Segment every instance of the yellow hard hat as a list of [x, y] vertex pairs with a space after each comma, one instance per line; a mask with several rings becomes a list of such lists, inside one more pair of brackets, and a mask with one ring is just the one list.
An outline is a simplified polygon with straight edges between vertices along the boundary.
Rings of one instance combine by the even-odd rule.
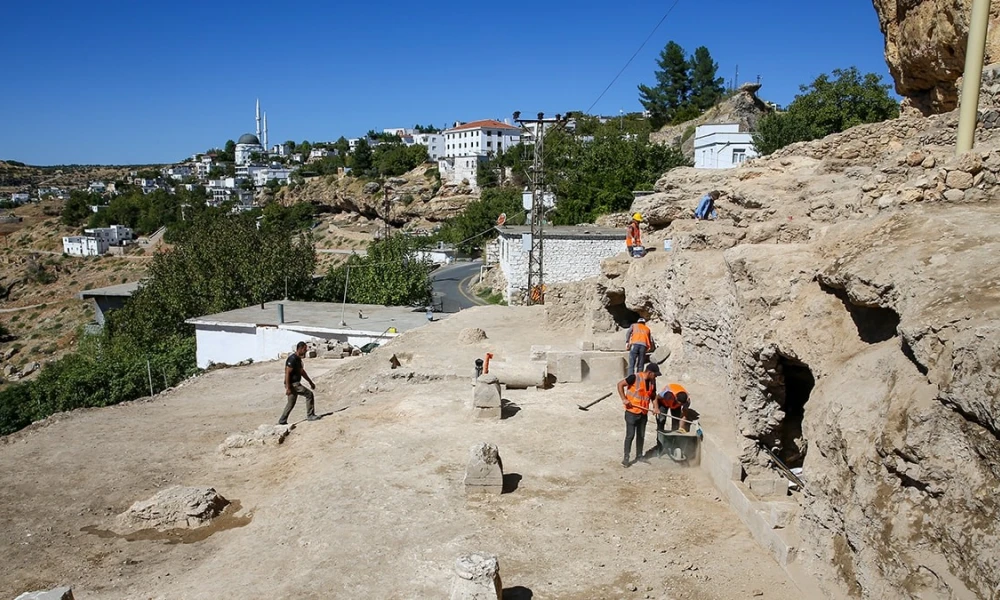
[[643, 220], [642, 215], [638, 212], [633, 214], [632, 218], [636, 221], [642, 222]]

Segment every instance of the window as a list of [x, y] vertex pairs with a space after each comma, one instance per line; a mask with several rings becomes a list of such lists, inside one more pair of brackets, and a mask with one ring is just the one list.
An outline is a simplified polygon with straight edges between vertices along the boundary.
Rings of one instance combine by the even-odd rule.
[[486, 145], [488, 148], [492, 147], [492, 142], [487, 140]]
[[743, 164], [746, 160], [746, 149], [734, 149], [732, 155], [732, 165], [738, 165]]

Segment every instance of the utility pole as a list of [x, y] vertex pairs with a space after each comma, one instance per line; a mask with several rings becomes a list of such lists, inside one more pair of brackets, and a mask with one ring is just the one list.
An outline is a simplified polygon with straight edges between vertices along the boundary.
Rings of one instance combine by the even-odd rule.
[[545, 192], [543, 179], [544, 171], [544, 137], [546, 124], [565, 124], [569, 117], [558, 114], [553, 118], [546, 119], [541, 111], [535, 119], [520, 119], [520, 111], [514, 111], [513, 120], [523, 126], [530, 124], [534, 126], [533, 166], [531, 175], [532, 193], [532, 202], [530, 228], [530, 246], [527, 283], [528, 291], [526, 302], [529, 305], [544, 303], [543, 244], [545, 205]]
[[966, 52], [966, 59], [960, 105], [960, 115], [957, 136], [956, 153], [961, 154], [971, 150], [974, 144], [975, 130], [978, 117], [978, 105], [989, 19], [991, 0], [973, 0]]
[[391, 202], [388, 185], [383, 177], [383, 192], [384, 196], [383, 205], [383, 215], [385, 231], [383, 240], [388, 240], [391, 234], [390, 216], [391, 206]]

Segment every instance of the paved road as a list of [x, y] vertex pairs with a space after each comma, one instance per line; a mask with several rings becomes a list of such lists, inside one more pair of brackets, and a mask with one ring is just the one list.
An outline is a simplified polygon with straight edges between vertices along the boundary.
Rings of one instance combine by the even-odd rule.
[[432, 275], [434, 293], [443, 294], [443, 312], [450, 313], [480, 305], [487, 304], [469, 290], [469, 285], [479, 274], [482, 261], [461, 262], [439, 268]]

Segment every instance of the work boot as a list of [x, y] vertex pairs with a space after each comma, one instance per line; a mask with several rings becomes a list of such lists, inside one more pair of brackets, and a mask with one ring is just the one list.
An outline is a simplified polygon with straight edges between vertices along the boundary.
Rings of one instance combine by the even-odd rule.
[[279, 421], [278, 424], [280, 426], [287, 426], [287, 422], [285, 421]]
[[640, 455], [642, 456], [637, 457], [636, 461], [639, 462], [647, 463], [649, 462], [649, 458], [644, 455]]
[[307, 421], [316, 421], [320, 419], [320, 417], [314, 414], [312, 415], [307, 416]]
[[625, 468], [629, 468], [631, 464], [628, 456], [625, 456], [621, 464]]

